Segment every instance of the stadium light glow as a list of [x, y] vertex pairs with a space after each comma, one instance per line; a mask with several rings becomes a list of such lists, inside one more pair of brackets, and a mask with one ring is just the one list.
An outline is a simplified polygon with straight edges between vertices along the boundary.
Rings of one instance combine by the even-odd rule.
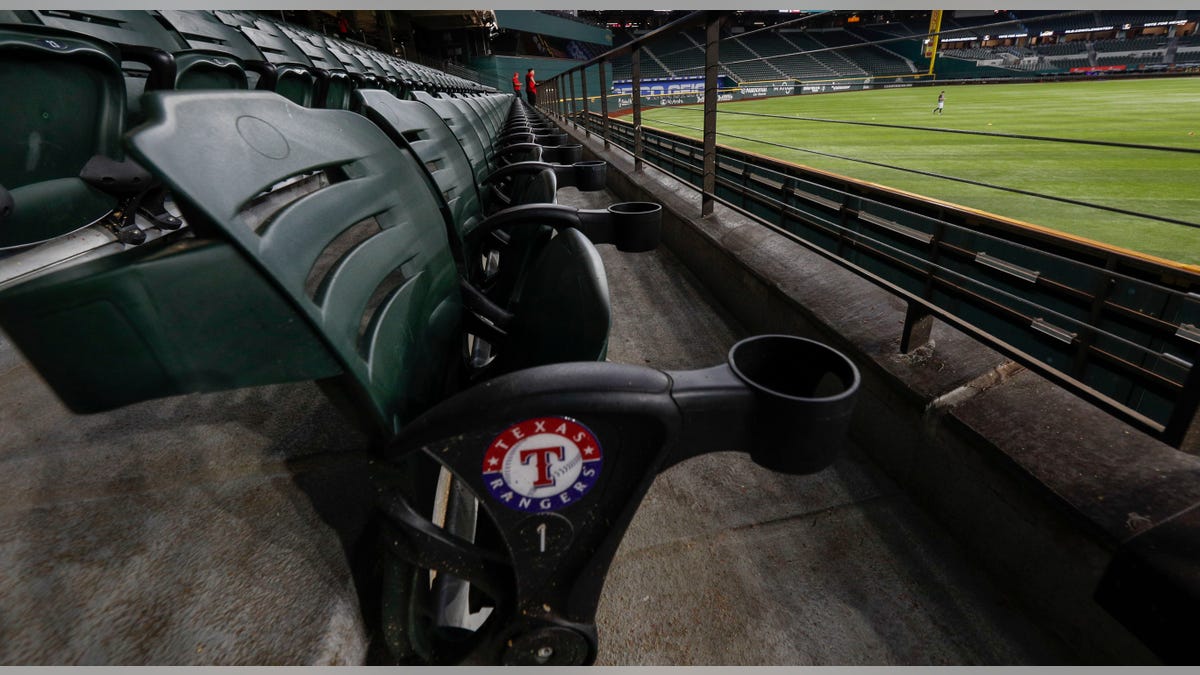
[[1047, 30], [1040, 33], [1040, 37], [1047, 37], [1055, 35], [1053, 30]]

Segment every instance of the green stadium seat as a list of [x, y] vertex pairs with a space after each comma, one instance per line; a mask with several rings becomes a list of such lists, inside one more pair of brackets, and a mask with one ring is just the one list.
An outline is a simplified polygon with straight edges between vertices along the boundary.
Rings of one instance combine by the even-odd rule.
[[54, 238], [104, 219], [118, 203], [116, 197], [88, 184], [79, 174], [95, 155], [119, 157], [126, 100], [120, 54], [112, 45], [88, 37], [47, 27], [20, 25], [0, 25], [0, 91], [6, 92], [0, 103], [0, 185], [12, 203], [11, 212], [0, 216], [0, 248], [28, 245]]
[[[458, 256], [464, 266], [464, 276], [471, 282], [483, 288], [490, 299], [506, 307], [512, 303], [527, 264], [552, 236], [552, 227], [532, 228], [524, 227], [492, 237], [474, 238], [473, 231], [486, 215], [483, 204], [490, 201], [491, 190], [482, 191], [473, 178], [470, 160], [442, 119], [429, 107], [417, 101], [402, 101], [385, 92], [374, 90], [359, 90], [355, 94], [363, 113], [383, 129], [394, 142], [414, 153], [443, 197], [443, 206], [452, 242], [460, 252]], [[603, 162], [592, 162], [579, 166], [558, 166], [535, 162], [508, 165], [491, 176], [513, 177], [508, 186], [511, 196], [503, 201], [503, 206], [555, 202], [559, 176], [567, 177], [572, 184], [578, 184], [577, 174], [603, 169]], [[504, 106], [512, 100], [506, 96], [501, 96], [487, 105]], [[602, 179], [588, 188], [597, 189], [604, 187]], [[488, 262], [493, 254], [500, 259]]]
[[219, 20], [243, 33], [265, 57], [265, 61], [256, 65], [261, 75], [255, 87], [260, 90], [274, 91], [299, 104], [311, 107], [316, 101], [318, 85], [318, 74], [311, 61], [297, 45], [277, 28], [266, 22], [256, 22], [255, 17], [243, 13], [217, 10], [213, 13]]
[[[362, 404], [386, 436], [453, 389], [464, 317], [459, 281], [437, 195], [425, 179], [419, 164], [366, 119], [347, 111], [305, 110], [273, 94], [252, 92], [214, 93], [164, 92], [149, 97], [151, 120], [130, 138], [131, 152], [165, 179], [199, 236], [229, 242], [263, 273], [322, 340], [343, 370], [348, 400]], [[565, 229], [530, 268], [527, 283], [556, 289], [541, 306], [514, 314], [507, 328], [510, 336], [525, 336], [525, 344], [506, 340], [499, 358], [507, 368], [571, 356], [573, 361], [603, 359], [608, 325], [607, 289], [602, 266], [586, 238]], [[272, 185], [319, 170], [330, 184], [282, 206], [255, 229], [245, 223], [244, 207]], [[549, 321], [578, 326], [587, 331], [563, 346], [544, 329]], [[213, 149], [211, 162], [201, 162], [186, 149], [202, 143]], [[321, 267], [338, 246], [349, 248], [326, 270]]]
[[357, 84], [338, 58], [326, 47], [323, 36], [279, 23], [279, 29], [289, 36], [293, 41], [310, 59], [321, 75], [316, 100], [318, 107], [333, 109], [348, 109], [351, 104], [351, 94]]

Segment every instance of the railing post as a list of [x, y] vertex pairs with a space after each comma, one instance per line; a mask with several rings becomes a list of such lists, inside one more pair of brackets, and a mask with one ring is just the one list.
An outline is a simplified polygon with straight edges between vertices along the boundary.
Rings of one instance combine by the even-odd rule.
[[1195, 455], [1200, 455], [1200, 422], [1197, 418], [1197, 411], [1200, 407], [1200, 346], [1192, 351], [1192, 364], [1179, 395], [1175, 400], [1173, 409], [1161, 435], [1161, 440], [1185, 452]]
[[907, 305], [901, 339], [900, 350], [901, 354], [908, 354], [929, 342], [933, 323], [933, 316], [923, 305], [910, 301]]
[[632, 79], [632, 95], [634, 146], [634, 163], [635, 173], [644, 171], [643, 162], [643, 146], [640, 86], [641, 82], [640, 63], [640, 46], [635, 46], [631, 53]]
[[605, 62], [602, 58], [598, 63], [598, 68], [600, 91], [601, 111], [603, 120], [602, 133], [604, 141], [604, 146], [606, 150], [610, 148], [610, 142], [609, 138], [610, 134], [608, 111], [608, 94], [609, 88], [606, 82], [606, 67]]
[[571, 72], [569, 77], [570, 85], [570, 94], [571, 98], [570, 111], [571, 117], [577, 130], [579, 127], [577, 112], [577, 101], [575, 91], [575, 73]]
[[590, 138], [590, 130], [589, 119], [590, 115], [586, 79], [586, 67], [581, 69], [581, 95], [583, 100], [582, 104], [585, 138]]
[[720, 14], [714, 11], [709, 13], [706, 28], [705, 61], [704, 113], [703, 134], [703, 167], [701, 216], [708, 216], [713, 212], [716, 187], [716, 114], [717, 102]]

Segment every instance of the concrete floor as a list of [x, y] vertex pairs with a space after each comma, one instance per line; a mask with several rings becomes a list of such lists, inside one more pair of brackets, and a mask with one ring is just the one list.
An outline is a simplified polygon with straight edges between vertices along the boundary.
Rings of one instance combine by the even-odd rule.
[[[611, 570], [597, 617], [601, 638], [600, 665], [856, 665], [1057, 664], [1073, 660], [1056, 638], [1045, 634], [974, 571], [953, 542], [854, 446], [830, 468], [813, 476], [784, 476], [759, 467], [742, 454], [724, 453], [697, 458], [668, 470], [657, 479], [632, 523]], [[726, 350], [744, 333], [704, 300], [702, 291], [669, 253], [646, 254], [644, 260], [604, 251], [620, 325], [608, 358], [673, 369], [708, 366], [723, 361]], [[671, 300], [689, 311], [663, 311]]]
[[[360, 515], [365, 441], [309, 382], [141, 403], [105, 414], [78, 416], [69, 412], [0, 337], [0, 607], [0, 664], [350, 664], [362, 662], [367, 648], [344, 546]], [[973, 569], [946, 534], [920, 512], [853, 446], [831, 469], [807, 478], [775, 475], [734, 454], [693, 459], [664, 473], [649, 492], [612, 566], [599, 612], [600, 664], [826, 664], [1057, 664], [1075, 660], [1055, 638], [1044, 633]], [[602, 246], [615, 308], [609, 360], [674, 369], [716, 365], [743, 332], [720, 309], [711, 306], [691, 275], [666, 251], [630, 255]], [[584, 195], [566, 188], [560, 201], [583, 206], [612, 203], [607, 193]]]

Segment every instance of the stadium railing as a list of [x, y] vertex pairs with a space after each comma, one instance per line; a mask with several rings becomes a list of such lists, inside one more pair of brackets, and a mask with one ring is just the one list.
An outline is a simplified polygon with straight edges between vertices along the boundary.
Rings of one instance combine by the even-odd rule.
[[920, 328], [931, 314], [978, 335], [980, 339], [1130, 424], [1176, 447], [1184, 444], [1200, 403], [1195, 384], [1200, 373], [1200, 301], [1200, 274], [1185, 267], [1165, 265], [1098, 246], [1030, 230], [979, 213], [934, 207], [889, 191], [716, 145], [716, 86], [705, 89], [703, 141], [643, 127], [639, 69], [634, 66], [631, 123], [606, 117], [607, 100], [578, 101], [569, 94], [579, 73], [617, 57], [634, 57], [642, 45], [698, 24], [717, 25], [720, 14], [692, 14], [554, 79], [546, 109], [633, 153], [636, 162], [652, 162], [701, 188], [702, 214], [715, 199], [747, 211], [903, 296], [912, 308], [902, 341], [905, 351], [923, 344]]
[[[1010, 220], [718, 145], [718, 78], [722, 12], [695, 12], [547, 81], [542, 108], [575, 130], [598, 156], [628, 153], [632, 160], [627, 178], [635, 195], [647, 162], [697, 189], [699, 205], [696, 215], [676, 214], [677, 226], [693, 223], [685, 248], [716, 234], [701, 224], [719, 202], [903, 299], [907, 306], [897, 350], [908, 355], [928, 344], [935, 317], [997, 351], [1148, 436], [1195, 454], [1200, 448], [1196, 416], [1200, 401], [1200, 272], [1193, 267], [1134, 254]], [[1088, 602], [1095, 602], [1169, 663], [1193, 662], [1196, 653], [1188, 636], [1200, 598], [1194, 579], [1196, 528], [1193, 521], [1159, 525], [1110, 547], [1112, 557]], [[681, 103], [702, 105], [703, 126], [688, 126], [693, 137], [645, 127], [642, 114], [651, 105], [641, 88], [643, 53], [659, 39], [700, 25], [706, 30], [703, 92], [674, 97]], [[589, 99], [587, 84], [597, 70], [602, 89], [607, 91], [606, 64], [616, 59], [629, 59], [633, 92], [621, 95], [620, 113], [633, 119], [612, 119], [607, 95]], [[1054, 461], [1052, 472], [1087, 472], [1075, 455]], [[763, 274], [768, 284], [780, 279], [739, 257], [747, 276]], [[1049, 493], [1074, 482], [1035, 475]], [[1119, 474], [1101, 477], [1119, 491], [1126, 488]], [[1068, 516], [1086, 521], [1093, 516], [1073, 510]], [[1004, 559], [998, 567], [1029, 562]], [[904, 465], [900, 470], [922, 471], [922, 467]]]

